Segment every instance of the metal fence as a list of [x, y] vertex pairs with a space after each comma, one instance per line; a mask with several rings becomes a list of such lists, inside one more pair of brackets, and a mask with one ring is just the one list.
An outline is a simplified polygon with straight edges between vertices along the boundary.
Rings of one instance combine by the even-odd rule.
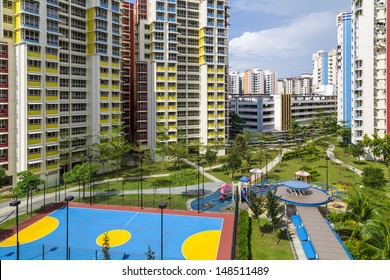
[[[66, 246], [32, 243], [24, 244], [19, 246], [19, 260], [66, 260]], [[101, 249], [93, 249], [83, 248], [69, 247], [69, 260], [104, 260], [104, 256]], [[146, 249], [144, 254], [135, 253], [124, 251], [118, 251], [109, 249], [110, 260], [147, 260]], [[16, 260], [16, 246], [12, 246], [1, 250], [0, 260]], [[178, 260], [178, 258], [171, 257], [165, 251], [164, 256], [164, 260]], [[160, 260], [162, 258], [158, 253], [154, 255], [155, 260]]]

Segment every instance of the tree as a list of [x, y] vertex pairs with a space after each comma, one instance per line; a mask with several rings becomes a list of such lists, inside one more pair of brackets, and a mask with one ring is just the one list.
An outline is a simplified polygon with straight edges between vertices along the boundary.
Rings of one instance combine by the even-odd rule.
[[22, 194], [27, 196], [27, 214], [28, 212], [28, 205], [29, 197], [31, 197], [31, 215], [32, 213], [32, 192], [35, 191], [39, 191], [39, 186], [45, 183], [46, 181], [42, 179], [37, 175], [28, 170], [26, 171], [19, 172], [16, 174], [18, 177], [18, 181], [15, 188], [13, 190], [14, 195], [17, 197], [17, 196]]
[[6, 173], [6, 170], [1, 168], [0, 169], [0, 189], [1, 189], [6, 185], [4, 184], [8, 183], [8, 177]]
[[367, 255], [373, 260], [390, 260], [390, 228], [388, 223], [380, 219], [374, 219], [367, 222], [362, 229], [363, 245], [363, 252]]
[[241, 167], [242, 163], [241, 159], [237, 154], [233, 153], [232, 153], [228, 155], [225, 165], [225, 168], [231, 173], [231, 177], [232, 181], [234, 180], [234, 176], [236, 171]]
[[145, 254], [147, 258], [147, 260], [155, 260], [155, 252], [151, 250], [150, 244], [148, 247], [148, 250]]
[[233, 112], [230, 112], [230, 125], [231, 125], [230, 129], [230, 133], [229, 138], [231, 139], [235, 139], [237, 135], [243, 133], [245, 123], [246, 123], [240, 116]]
[[111, 248], [109, 243], [110, 239], [108, 233], [110, 232], [105, 232], [103, 236], [103, 242], [102, 251], [104, 260], [110, 260], [111, 258], [110, 251], [109, 253], [110, 248]]
[[206, 153], [205, 153], [204, 157], [209, 166], [209, 170], [211, 170], [211, 166], [215, 163], [216, 163], [217, 159], [217, 152], [211, 149], [207, 149]]
[[114, 126], [111, 134], [108, 139], [103, 137], [101, 138], [101, 142], [98, 147], [99, 149], [99, 159], [104, 160], [111, 161], [111, 165], [116, 171], [117, 183], [119, 176], [119, 170], [122, 165], [122, 157], [130, 152], [134, 147], [126, 140], [126, 136], [121, 133], [122, 129], [119, 125]]
[[171, 173], [170, 179], [175, 183], [182, 186], [183, 185], [185, 185], [185, 197], [187, 197], [187, 192], [188, 194], [187, 188], [189, 183], [193, 182], [197, 177], [197, 172], [196, 172], [192, 169], [184, 169], [176, 171], [172, 174]]
[[376, 189], [383, 190], [387, 182], [387, 181], [384, 177], [384, 171], [380, 168], [379, 168], [368, 166], [363, 169], [362, 184], [366, 187], [368, 187]]
[[390, 183], [390, 134], [386, 134], [380, 146], [381, 154], [383, 158], [383, 161], [386, 166], [388, 170], [389, 180], [389, 185]]
[[356, 144], [350, 144], [348, 148], [347, 149], [348, 151], [353, 157], [358, 159], [358, 161], [360, 161], [360, 157], [364, 156], [365, 152], [364, 145], [360, 142]]
[[253, 215], [252, 217], [255, 219], [257, 219], [263, 214], [265, 210], [264, 205], [264, 197], [257, 192], [253, 191], [250, 190], [248, 194], [249, 202], [250, 200], [250, 204], [249, 206], [252, 211]]
[[277, 228], [281, 221], [283, 217], [284, 207], [281, 203], [280, 205], [279, 199], [276, 195], [276, 189], [272, 190], [274, 191], [269, 190], [267, 191], [266, 196], [265, 204], [267, 211], [267, 216], [273, 228], [273, 232], [275, 233], [275, 229]]

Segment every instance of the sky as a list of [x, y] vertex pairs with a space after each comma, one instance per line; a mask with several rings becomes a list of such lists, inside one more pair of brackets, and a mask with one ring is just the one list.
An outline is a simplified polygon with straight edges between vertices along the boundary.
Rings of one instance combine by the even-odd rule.
[[279, 78], [298, 76], [303, 73], [312, 73], [312, 54], [319, 50], [330, 50], [336, 48], [337, 38], [336, 17], [338, 11], [350, 11], [350, 0], [229, 0], [230, 12], [229, 45], [230, 56], [229, 61], [230, 71], [242, 71], [248, 69], [257, 68], [276, 71]]

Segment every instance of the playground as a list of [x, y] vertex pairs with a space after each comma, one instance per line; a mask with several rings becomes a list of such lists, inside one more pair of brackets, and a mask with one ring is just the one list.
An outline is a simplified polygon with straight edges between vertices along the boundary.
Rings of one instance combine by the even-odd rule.
[[[163, 229], [163, 258], [171, 260], [207, 260], [230, 259], [231, 237], [233, 222], [233, 216], [228, 214], [204, 213], [197, 215], [193, 212], [166, 209], [162, 215], [158, 209], [144, 209], [125, 207], [106, 209], [72, 203], [67, 216], [65, 205], [31, 224], [19, 227], [19, 244], [20, 260], [37, 260], [41, 259], [58, 260], [66, 260], [66, 223], [67, 217], [69, 227], [68, 234], [70, 260], [88, 260], [103, 259], [102, 248], [105, 234], [109, 237], [110, 257], [114, 260], [145, 260], [149, 246], [155, 254], [155, 259], [161, 259], [161, 225]], [[16, 234], [6, 238], [1, 238], [0, 247], [0, 260], [14, 260], [16, 255]]]

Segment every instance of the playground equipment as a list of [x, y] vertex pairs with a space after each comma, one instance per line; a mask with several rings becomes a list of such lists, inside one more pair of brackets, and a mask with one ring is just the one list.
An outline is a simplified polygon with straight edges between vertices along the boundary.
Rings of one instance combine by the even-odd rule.
[[228, 195], [232, 193], [233, 185], [228, 183], [224, 183], [220, 189], [219, 192], [220, 190], [221, 196], [219, 197], [219, 201], [220, 200], [224, 201]]

